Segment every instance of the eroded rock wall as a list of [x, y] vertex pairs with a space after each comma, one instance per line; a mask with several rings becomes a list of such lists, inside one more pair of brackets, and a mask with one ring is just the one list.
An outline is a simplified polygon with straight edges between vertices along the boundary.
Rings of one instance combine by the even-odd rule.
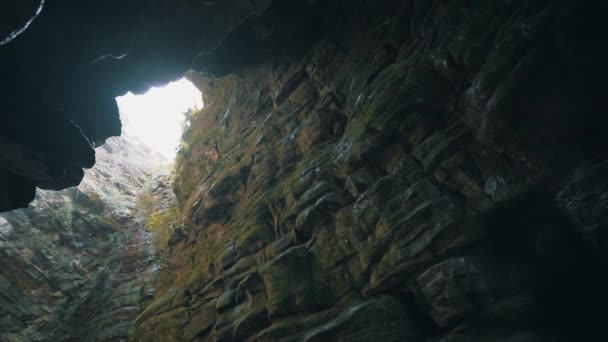
[[35, 201], [30, 208], [3, 213], [0, 222], [0, 341], [127, 341], [132, 334], [134, 320], [152, 297], [158, 266], [151, 234], [145, 228], [143, 219], [136, 209], [136, 198], [143, 190], [156, 187], [163, 172], [159, 167], [161, 159], [138, 142], [125, 137], [110, 139], [103, 148], [98, 150], [98, 162], [95, 168], [89, 170], [81, 186], [57, 192], [40, 190]]
[[606, 49], [599, 47], [598, 10], [574, 1], [352, 1], [318, 42], [300, 58], [281, 59], [216, 79], [192, 72], [189, 76], [204, 93], [206, 108], [194, 116], [178, 159], [175, 186], [185, 225], [171, 240], [169, 266], [160, 274], [154, 300], [137, 319], [136, 341], [564, 341], [602, 339], [601, 311], [608, 302], [605, 293], [605, 151], [601, 134], [606, 122], [600, 106]]

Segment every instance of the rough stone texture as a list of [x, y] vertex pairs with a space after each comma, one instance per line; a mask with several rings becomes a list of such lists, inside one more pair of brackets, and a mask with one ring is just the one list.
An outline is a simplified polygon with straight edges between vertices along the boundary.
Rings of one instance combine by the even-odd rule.
[[280, 58], [221, 77], [211, 77], [205, 69], [188, 75], [204, 94], [206, 107], [193, 117], [177, 162], [175, 188], [184, 220], [186, 238], [171, 246], [169, 266], [161, 272], [153, 302], [138, 318], [135, 338], [139, 341], [561, 341], [602, 340], [602, 312], [608, 302], [605, 290], [605, 152], [602, 136], [606, 121], [599, 105], [607, 49], [599, 46], [598, 9], [572, 1], [420, 1], [329, 2], [323, 13], [341, 9], [319, 39], [298, 58]]
[[[603, 26], [606, 3], [569, 0], [436, 1], [432, 0], [226, 1], [100, 1], [93, 3], [55, 0], [23, 35], [0, 48], [0, 68], [4, 83], [0, 98], [3, 105], [0, 126], [0, 209], [28, 203], [36, 186], [54, 189], [78, 183], [82, 168], [93, 165], [93, 145], [120, 131], [113, 96], [179, 77], [190, 67], [189, 78], [204, 92], [206, 108], [193, 116], [177, 161], [174, 186], [183, 226], [172, 231], [150, 305], [144, 309], [139, 297], [110, 311], [126, 324], [137, 314], [133, 340], [142, 341], [596, 341], [606, 340], [603, 318], [608, 302], [606, 268], [606, 117], [601, 105], [608, 68]], [[10, 248], [5, 269], [25, 265], [0, 277], [4, 335], [11, 340], [44, 332], [47, 321], [63, 323], [69, 337], [72, 320], [55, 320], [58, 306], [30, 301], [52, 298], [56, 287], [62, 293], [88, 293], [92, 283], [76, 270], [47, 272], [60, 282], [34, 296], [29, 264], [48, 271], [63, 263], [37, 264], [32, 248]], [[116, 339], [113, 331], [126, 331], [96, 315], [85, 331]], [[3, 235], [18, 231], [21, 237], [9, 240], [24, 244], [36, 230], [11, 228], [2, 224]], [[130, 299], [130, 286], [101, 280]], [[89, 314], [93, 305], [76, 305]], [[5, 27], [19, 27], [20, 17]], [[134, 274], [129, 262], [123, 273]], [[59, 236], [59, 241], [84, 242]]]
[[88, 172], [80, 187], [57, 192], [40, 190], [30, 209], [21, 209], [5, 213], [0, 218], [0, 341], [125, 341], [131, 336], [134, 319], [153, 296], [154, 282], [158, 269], [150, 233], [144, 230], [142, 220], [134, 210], [135, 198], [144, 189], [151, 187], [162, 173], [157, 167], [162, 160], [131, 138], [111, 138], [98, 152], [98, 164]]

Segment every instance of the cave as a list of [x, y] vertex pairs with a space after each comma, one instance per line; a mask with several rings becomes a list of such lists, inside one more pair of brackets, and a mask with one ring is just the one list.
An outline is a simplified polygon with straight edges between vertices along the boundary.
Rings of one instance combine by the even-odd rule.
[[116, 98], [116, 102], [119, 109], [122, 128], [122, 136], [130, 136], [136, 138], [139, 142], [165, 158], [168, 164], [172, 164], [181, 145], [182, 141], [181, 137], [190, 124], [190, 119], [194, 113], [199, 112], [204, 106], [202, 99], [202, 93], [187, 79], [183, 78], [159, 87], [153, 87], [144, 94], [136, 95], [130, 92]]
[[546, 342], [606, 340], [602, 311], [608, 304], [608, 237], [608, 157], [605, 145], [604, 81], [608, 75], [602, 22], [607, 4], [569, 0], [438, 1], [434, 0], [303, 0], [145, 1], [5, 0], [0, 8], [0, 341], [287, 341]]

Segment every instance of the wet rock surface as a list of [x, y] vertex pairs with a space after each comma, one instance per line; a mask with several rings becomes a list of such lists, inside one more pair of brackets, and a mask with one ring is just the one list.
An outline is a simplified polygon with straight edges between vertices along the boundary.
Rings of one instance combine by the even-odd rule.
[[605, 155], [599, 128], [605, 123], [598, 104], [597, 78], [606, 68], [586, 64], [607, 54], [593, 42], [598, 36], [589, 9], [574, 2], [512, 2], [356, 1], [302, 57], [243, 69], [240, 73], [216, 78], [195, 70], [188, 76], [204, 93], [206, 107], [192, 118], [176, 167], [175, 189], [184, 220], [184, 237], [170, 247], [169, 267], [161, 272], [152, 304], [138, 317], [135, 338], [140, 341], [564, 341], [602, 339], [601, 311], [608, 301], [605, 291], [604, 201]]

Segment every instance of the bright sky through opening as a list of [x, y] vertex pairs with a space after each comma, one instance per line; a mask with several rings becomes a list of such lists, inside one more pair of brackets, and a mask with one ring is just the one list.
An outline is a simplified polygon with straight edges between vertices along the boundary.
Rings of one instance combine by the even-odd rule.
[[201, 92], [190, 82], [184, 78], [175, 82], [170, 83], [164, 87], [152, 88], [146, 93], [141, 95], [135, 95], [130, 92], [123, 96], [115, 98], [120, 111], [123, 128], [123, 135], [136, 137], [149, 147], [172, 161], [175, 157], [177, 147], [179, 147], [183, 123], [185, 119], [184, 113], [193, 108], [201, 109], [203, 105]]

